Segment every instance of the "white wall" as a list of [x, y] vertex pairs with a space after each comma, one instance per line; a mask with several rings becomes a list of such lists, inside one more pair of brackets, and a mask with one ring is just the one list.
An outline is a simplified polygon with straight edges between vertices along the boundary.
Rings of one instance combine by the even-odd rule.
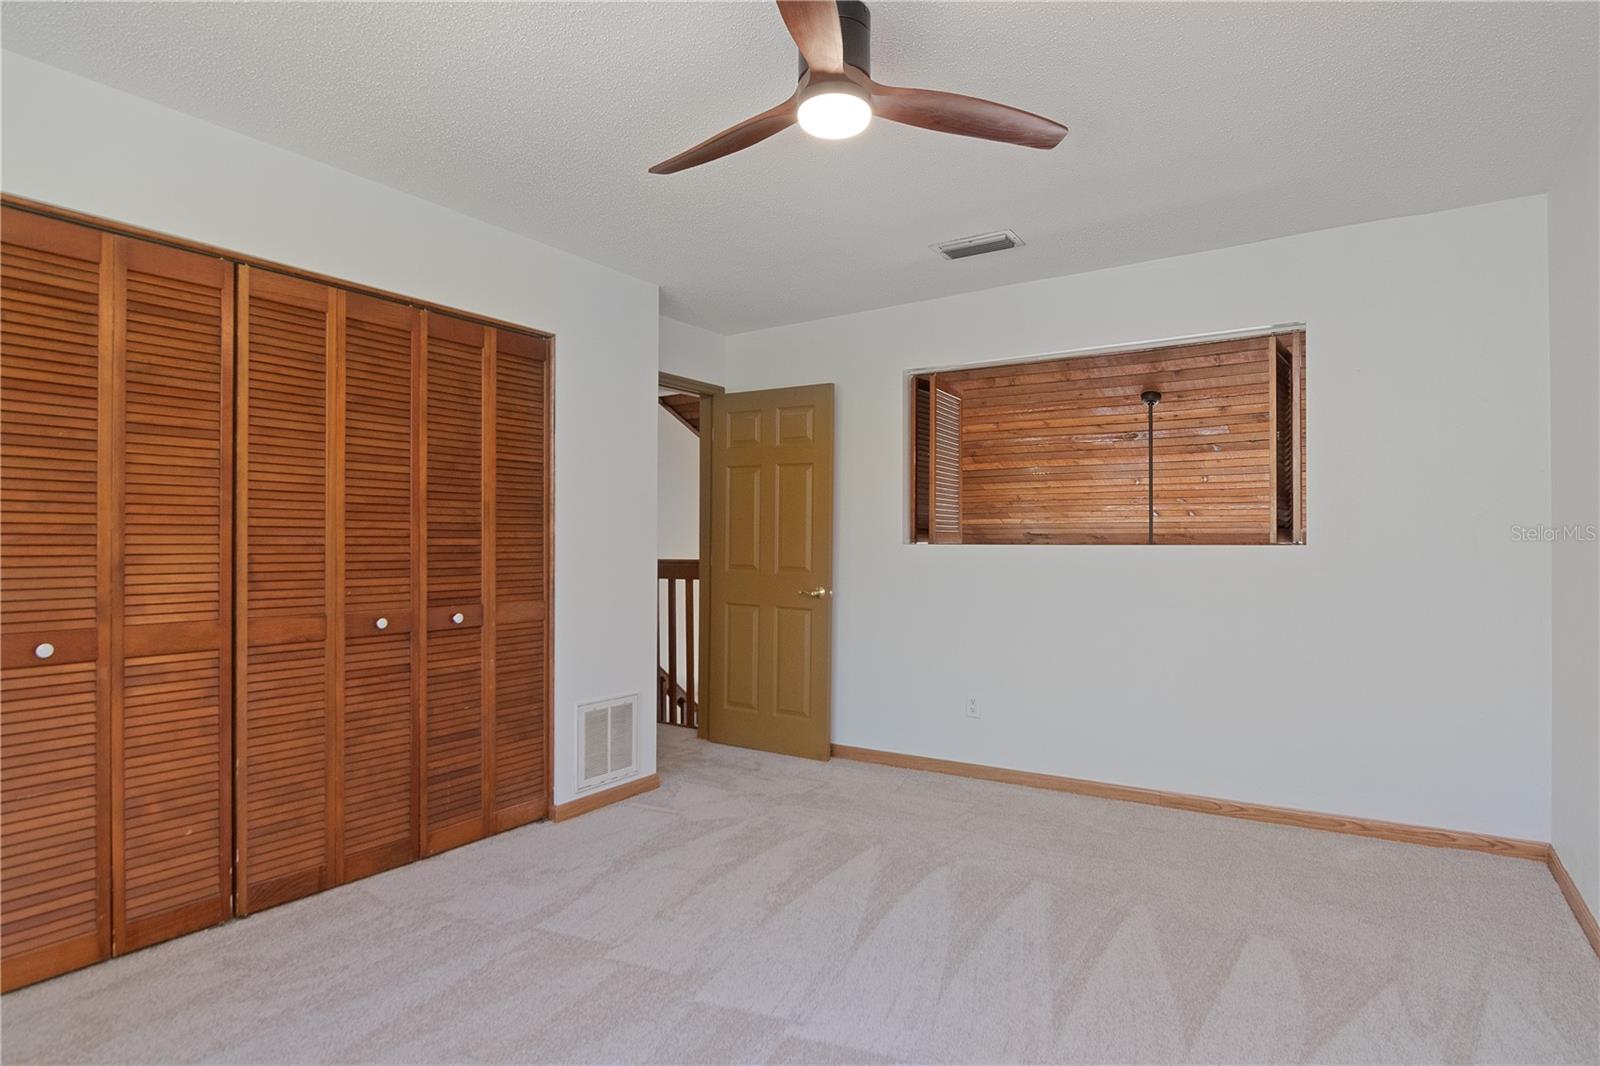
[[[739, 335], [729, 338], [729, 389], [837, 382], [834, 742], [1213, 796], [1547, 840], [1550, 832], [1550, 561], [1546, 548], [1513, 540], [1511, 526], [1549, 522], [1549, 370], [1544, 197], [1358, 226]], [[1168, 339], [1298, 321], [1308, 324], [1308, 547], [929, 546], [904, 544], [906, 370]], [[980, 698], [981, 718], [964, 717], [967, 694]]]
[[660, 319], [660, 370], [710, 384], [723, 384], [725, 375], [727, 338], [717, 333], [663, 316]]
[[700, 438], [673, 414], [658, 406], [657, 470], [658, 496], [656, 538], [656, 549], [659, 558], [699, 558], [699, 452]]
[[[1591, 125], [1586, 142], [1564, 168], [1548, 199], [1551, 353], [1552, 525], [1590, 531], [1600, 522], [1600, 179], [1596, 129]], [[1600, 914], [1600, 543], [1580, 538], [1562, 539], [1552, 545], [1553, 721], [1553, 844], [1594, 913]]]
[[[674, 415], [658, 407], [658, 462], [657, 551], [660, 558], [693, 559], [700, 556], [699, 523], [700, 438]], [[686, 600], [692, 596], [698, 606], [698, 583], [686, 594], [681, 594], [677, 606], [676, 643], [677, 675], [682, 680], [695, 671], [688, 658], [690, 604]], [[659, 662], [666, 665], [669, 633], [666, 599], [658, 588]]]
[[[638, 692], [643, 719], [651, 715], [654, 532], [639, 502], [654, 500], [659, 299], [656, 287], [386, 187], [7, 52], [3, 57], [3, 156], [0, 185], [8, 192], [550, 331], [555, 334], [555, 790], [557, 803], [572, 798], [575, 786], [575, 707], [580, 701]], [[642, 773], [654, 770], [654, 730], [645, 727], [640, 734]]]

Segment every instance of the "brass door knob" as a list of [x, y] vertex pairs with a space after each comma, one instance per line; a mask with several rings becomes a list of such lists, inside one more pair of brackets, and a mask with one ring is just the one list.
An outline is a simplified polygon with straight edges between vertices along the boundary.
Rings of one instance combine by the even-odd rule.
[[830, 590], [820, 586], [814, 589], [803, 589], [799, 590], [800, 594], [809, 598], [822, 599], [829, 595]]

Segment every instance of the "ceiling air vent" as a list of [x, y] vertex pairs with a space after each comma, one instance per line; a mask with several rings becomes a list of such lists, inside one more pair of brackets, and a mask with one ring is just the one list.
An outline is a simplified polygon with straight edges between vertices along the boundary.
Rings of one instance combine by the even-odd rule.
[[1000, 251], [1022, 246], [1024, 242], [1012, 231], [1007, 230], [959, 239], [935, 245], [934, 249], [947, 259], [958, 259]]

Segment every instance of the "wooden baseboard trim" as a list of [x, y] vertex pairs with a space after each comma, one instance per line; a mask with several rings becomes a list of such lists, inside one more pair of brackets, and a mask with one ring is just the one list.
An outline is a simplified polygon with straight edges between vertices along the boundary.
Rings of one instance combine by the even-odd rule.
[[660, 783], [659, 775], [654, 773], [605, 790], [578, 798], [563, 804], [557, 804], [549, 807], [549, 819], [553, 822], [559, 822], [585, 814], [612, 804], [657, 789]]
[[1186, 811], [1429, 846], [1474, 851], [1547, 862], [1552, 851], [1547, 843], [1504, 837], [1261, 805], [1031, 772], [833, 744], [832, 755], [844, 759], [973, 778]]
[[1548, 863], [1551, 873], [1594, 952], [1600, 957], [1600, 925], [1552, 845], [1549, 852]]

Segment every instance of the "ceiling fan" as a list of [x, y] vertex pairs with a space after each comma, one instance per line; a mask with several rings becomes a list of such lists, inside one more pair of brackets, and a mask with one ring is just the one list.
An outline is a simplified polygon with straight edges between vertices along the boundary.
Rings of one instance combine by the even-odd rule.
[[986, 100], [940, 91], [883, 85], [870, 78], [870, 15], [865, 3], [852, 0], [776, 0], [779, 11], [800, 52], [800, 75], [794, 95], [780, 104], [719, 133], [692, 148], [650, 168], [650, 174], [668, 174], [694, 167], [752, 146], [797, 123], [815, 137], [841, 140], [862, 132], [875, 115], [891, 121], [936, 131], [1044, 149], [1054, 148], [1068, 132], [1066, 127], [1042, 116]]

